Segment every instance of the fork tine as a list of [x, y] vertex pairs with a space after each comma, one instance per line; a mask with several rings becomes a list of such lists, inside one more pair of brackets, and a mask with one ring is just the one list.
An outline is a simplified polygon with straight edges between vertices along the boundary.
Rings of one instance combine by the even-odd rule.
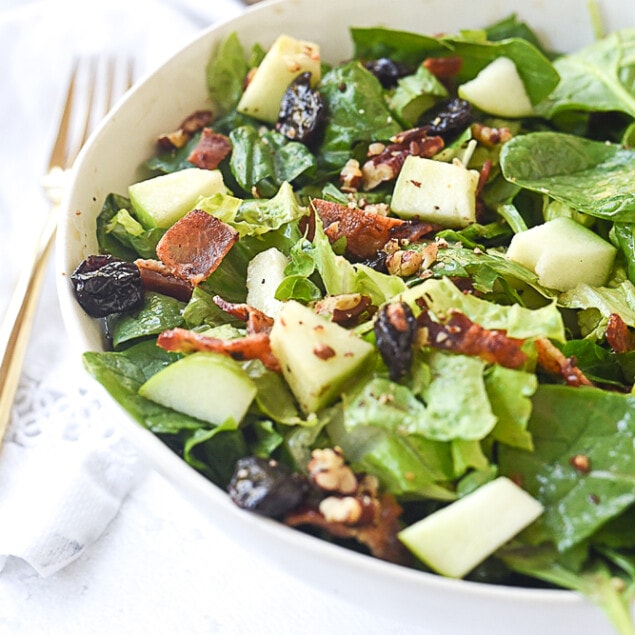
[[[52, 205], [37, 244], [31, 263], [24, 267], [0, 326], [0, 445], [8, 424], [33, 321], [47, 261], [55, 233], [64, 181], [58, 177], [73, 164], [74, 159], [94, 127], [113, 105], [114, 98], [132, 85], [132, 64], [127, 65], [125, 86], [115, 81], [116, 65], [114, 61], [107, 66], [105, 95], [102, 100], [100, 91], [103, 75], [98, 58], [93, 58], [87, 66], [77, 58], [73, 64], [65, 101], [59, 124], [59, 131], [52, 148], [49, 163], [49, 174], [45, 187]], [[82, 133], [73, 135], [80, 127]]]
[[57, 135], [51, 153], [48, 166], [49, 170], [56, 166], [63, 166], [66, 160], [66, 145], [68, 136], [70, 132], [70, 126], [73, 110], [73, 106], [75, 99], [79, 61], [75, 60], [72, 69], [66, 97]]

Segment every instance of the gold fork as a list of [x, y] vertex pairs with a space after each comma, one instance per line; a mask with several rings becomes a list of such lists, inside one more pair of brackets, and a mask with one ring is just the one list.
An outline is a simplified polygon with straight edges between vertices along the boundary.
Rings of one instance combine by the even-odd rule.
[[59, 125], [58, 133], [52, 149], [43, 185], [51, 207], [36, 246], [30, 266], [25, 267], [13, 294], [0, 329], [0, 444], [8, 426], [19, 381], [49, 254], [53, 244], [64, 192], [65, 179], [79, 151], [96, 125], [111, 108], [116, 99], [131, 86], [133, 77], [133, 66], [131, 61], [124, 61], [114, 58], [101, 59], [93, 58], [75, 60], [70, 78], [65, 102]]

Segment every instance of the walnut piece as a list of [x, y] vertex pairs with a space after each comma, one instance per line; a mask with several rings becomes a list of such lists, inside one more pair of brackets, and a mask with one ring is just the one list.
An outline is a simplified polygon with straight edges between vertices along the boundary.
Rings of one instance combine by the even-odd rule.
[[341, 448], [335, 447], [336, 448], [316, 449], [312, 452], [312, 458], [308, 465], [309, 476], [316, 486], [323, 490], [343, 494], [353, 494], [357, 489], [358, 484], [357, 479], [350, 467], [345, 464]]

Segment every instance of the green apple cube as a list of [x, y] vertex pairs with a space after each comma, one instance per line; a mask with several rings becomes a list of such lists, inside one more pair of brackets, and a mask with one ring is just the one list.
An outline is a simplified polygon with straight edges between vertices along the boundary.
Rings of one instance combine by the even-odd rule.
[[615, 247], [588, 228], [567, 217], [559, 217], [514, 235], [507, 252], [507, 258], [537, 273], [539, 283], [546, 287], [560, 291], [567, 291], [582, 283], [592, 286], [601, 286], [606, 283], [613, 267], [617, 251]]
[[373, 346], [350, 331], [318, 315], [309, 308], [295, 301], [286, 301], [280, 311], [270, 334], [271, 348], [280, 363], [283, 375], [301, 408], [306, 414], [315, 412], [332, 403], [363, 371], [374, 352]]
[[162, 405], [212, 424], [219, 425], [229, 419], [239, 422], [243, 419], [256, 394], [256, 386], [239, 364], [229, 357], [218, 353], [206, 352], [195, 352], [165, 367], [145, 382], [138, 391], [141, 396]]
[[508, 118], [517, 118], [529, 116], [533, 113], [533, 108], [523, 82], [513, 61], [506, 57], [498, 57], [481, 71], [475, 78], [459, 86], [458, 91], [459, 97], [469, 102], [479, 109], [492, 115]]
[[307, 72], [311, 72], [311, 85], [315, 86], [321, 79], [320, 47], [314, 43], [297, 39], [283, 34], [278, 37], [268, 51], [249, 82], [238, 104], [237, 111], [273, 125], [278, 120], [282, 98], [292, 81], [301, 74]]
[[406, 158], [396, 182], [391, 203], [391, 211], [403, 219], [415, 219], [438, 224], [450, 228], [462, 228], [476, 221], [476, 194], [479, 178], [478, 171], [466, 169], [461, 163], [447, 163], [410, 155]]
[[544, 512], [542, 504], [506, 477], [499, 477], [462, 498], [437, 511], [399, 532], [398, 538], [414, 555], [436, 572], [451, 578], [461, 578], [535, 520]]
[[268, 316], [276, 318], [284, 303], [275, 298], [276, 290], [285, 277], [284, 271], [289, 261], [285, 255], [276, 248], [272, 247], [256, 255], [248, 264], [246, 281], [247, 289], [247, 303], [263, 312]]
[[129, 196], [134, 211], [139, 221], [147, 228], [168, 228], [193, 209], [200, 198], [226, 192], [221, 171], [196, 168], [189, 168], [183, 170], [159, 176], [136, 183], [129, 187]]

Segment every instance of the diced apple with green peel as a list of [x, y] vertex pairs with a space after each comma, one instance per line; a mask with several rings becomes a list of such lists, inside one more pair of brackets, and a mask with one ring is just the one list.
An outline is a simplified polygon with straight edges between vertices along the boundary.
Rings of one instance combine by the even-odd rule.
[[506, 57], [498, 57], [479, 72], [475, 78], [463, 84], [458, 87], [458, 96], [488, 114], [508, 118], [519, 118], [532, 115], [533, 107], [525, 88], [524, 83], [513, 61]]
[[542, 504], [506, 477], [499, 477], [462, 498], [439, 510], [399, 532], [398, 538], [414, 555], [436, 572], [452, 578], [461, 578], [539, 517], [544, 512]]
[[247, 303], [263, 312], [269, 316], [275, 318], [283, 306], [283, 302], [275, 298], [276, 290], [285, 277], [284, 271], [289, 261], [285, 255], [276, 248], [272, 247], [256, 255], [248, 264], [246, 280], [247, 290]]
[[478, 171], [466, 169], [460, 162], [448, 163], [409, 155], [405, 160], [396, 182], [391, 203], [391, 212], [404, 219], [415, 219], [438, 224], [451, 228], [462, 228], [476, 221], [476, 191], [478, 186], [479, 176]]
[[278, 120], [282, 98], [292, 81], [301, 74], [307, 72], [311, 72], [311, 85], [315, 86], [321, 79], [320, 47], [315, 43], [296, 39], [287, 35], [280, 35], [272, 45], [251, 78], [237, 106], [237, 111], [273, 125]]
[[147, 228], [168, 228], [189, 212], [193, 210], [199, 198], [226, 192], [222, 174], [219, 170], [208, 170], [197, 168], [189, 168], [142, 181], [129, 186], [129, 197], [134, 211], [138, 220]]
[[295, 301], [286, 301], [280, 311], [270, 334], [271, 349], [280, 362], [284, 377], [304, 413], [308, 414], [317, 411], [333, 402], [363, 370], [373, 354], [373, 346], [350, 331], [316, 314], [309, 308]]
[[588, 228], [567, 217], [559, 217], [514, 235], [507, 251], [507, 258], [537, 273], [539, 283], [546, 287], [560, 291], [568, 291], [583, 282], [591, 286], [601, 286], [605, 284], [612, 270], [617, 251], [615, 247]]
[[139, 394], [143, 397], [172, 409], [218, 426], [228, 419], [241, 422], [256, 394], [256, 386], [239, 364], [229, 357], [218, 353], [206, 352], [195, 352], [167, 366], [151, 377], [140, 387]]

